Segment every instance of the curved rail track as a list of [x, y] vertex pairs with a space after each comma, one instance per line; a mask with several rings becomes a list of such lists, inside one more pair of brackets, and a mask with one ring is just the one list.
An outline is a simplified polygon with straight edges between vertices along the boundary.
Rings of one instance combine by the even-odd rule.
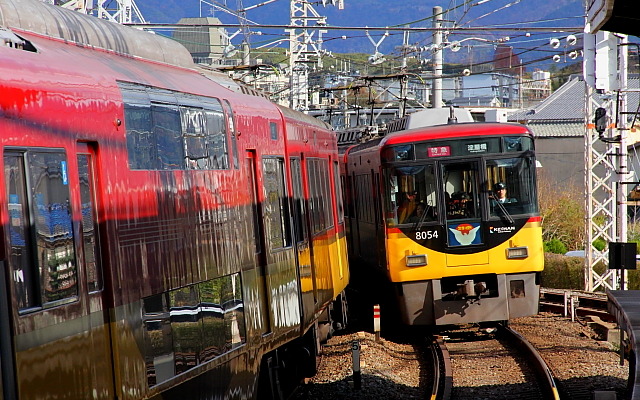
[[[528, 400], [537, 399], [560, 399], [554, 378], [550, 369], [534, 347], [519, 333], [505, 325], [499, 325], [497, 330], [491, 334], [467, 329], [452, 331], [446, 339], [447, 346], [442, 338], [437, 337], [432, 340], [430, 356], [435, 370], [430, 396], [432, 400], [491, 398], [496, 399]], [[471, 383], [466, 379], [473, 379], [476, 383]]]
[[451, 399], [453, 386], [453, 377], [450, 356], [447, 348], [442, 337], [434, 336], [430, 344], [430, 352], [428, 355], [433, 369], [432, 386], [430, 397], [431, 400], [447, 400]]

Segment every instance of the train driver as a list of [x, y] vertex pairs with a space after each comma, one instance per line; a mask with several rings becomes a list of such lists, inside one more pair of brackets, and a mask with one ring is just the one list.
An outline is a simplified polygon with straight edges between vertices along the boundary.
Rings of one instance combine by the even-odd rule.
[[505, 184], [501, 182], [500, 182], [495, 185], [494, 186], [494, 191], [493, 202], [506, 203], [514, 203], [518, 201], [514, 198], [511, 198], [507, 197], [507, 189]]

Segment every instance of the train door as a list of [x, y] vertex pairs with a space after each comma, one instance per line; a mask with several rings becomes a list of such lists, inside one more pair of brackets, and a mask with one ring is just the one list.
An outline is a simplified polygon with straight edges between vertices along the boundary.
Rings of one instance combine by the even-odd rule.
[[294, 239], [296, 249], [301, 286], [303, 310], [303, 316], [305, 325], [312, 320], [315, 312], [315, 305], [317, 302], [317, 289], [314, 264], [313, 261], [313, 249], [308, 222], [308, 214], [307, 203], [305, 200], [303, 182], [302, 159], [293, 156], [290, 160], [290, 167], [292, 179], [293, 191], [293, 207]]
[[265, 236], [268, 285], [274, 334], [280, 335], [293, 329], [300, 323], [301, 314], [300, 293], [295, 251], [293, 247], [292, 226], [290, 207], [290, 195], [287, 183], [287, 160], [282, 156], [264, 155], [260, 161], [263, 194], [261, 208]]
[[378, 267], [383, 270], [386, 269], [386, 246], [385, 242], [386, 236], [382, 207], [381, 198], [382, 189], [380, 183], [380, 176], [379, 172], [371, 171], [373, 186], [373, 204], [375, 217], [374, 218], [375, 228], [377, 257]]
[[[251, 293], [246, 297], [253, 299], [257, 303], [256, 316], [248, 319], [253, 322], [252, 330], [261, 335], [271, 332], [271, 326], [269, 314], [269, 303], [268, 286], [266, 268], [267, 261], [266, 256], [266, 247], [263, 220], [258, 193], [258, 189], [256, 157], [255, 150], [250, 150], [246, 152], [245, 165], [245, 172], [249, 186], [249, 190], [251, 195], [251, 205], [254, 230], [255, 264], [254, 275], [250, 277], [245, 274], [245, 288], [254, 288], [257, 293]], [[253, 283], [249, 282], [253, 279]]]
[[82, 221], [81, 226], [82, 260], [87, 300], [86, 304], [89, 324], [90, 328], [89, 333], [92, 351], [91, 377], [93, 381], [93, 386], [97, 393], [106, 393], [110, 398], [114, 385], [112, 373], [113, 369], [111, 354], [112, 350], [111, 345], [108, 306], [105, 297], [105, 289], [102, 258], [100, 252], [100, 239], [98, 217], [99, 204], [96, 188], [100, 187], [95, 172], [95, 145], [88, 143], [77, 143], [77, 153], [78, 171]]
[[[87, 298], [80, 259], [77, 223], [79, 212], [74, 205], [77, 182], [70, 179], [69, 157], [63, 149], [24, 148], [7, 150], [3, 154], [6, 200], [3, 212], [8, 214], [4, 242], [10, 246], [5, 253], [7, 287], [9, 291], [10, 318], [4, 316], [3, 329], [10, 330], [13, 342], [11, 355], [2, 353], [2, 362], [9, 362], [13, 358], [15, 378], [10, 385], [6, 379], [3, 383], [6, 392], [15, 381], [15, 394], [10, 398], [84, 398], [87, 393], [95, 393], [95, 398], [112, 398], [113, 381], [110, 372], [110, 357], [108, 347], [96, 350], [88, 320], [96, 319], [96, 331], [107, 332], [102, 309], [95, 317], [87, 312]], [[95, 368], [90, 368], [101, 356], [103, 361]]]
[[355, 171], [352, 174], [347, 176], [350, 193], [350, 224], [349, 247], [349, 253], [355, 257], [360, 255], [360, 241], [359, 218], [359, 196], [361, 196], [360, 189], [357, 185]]

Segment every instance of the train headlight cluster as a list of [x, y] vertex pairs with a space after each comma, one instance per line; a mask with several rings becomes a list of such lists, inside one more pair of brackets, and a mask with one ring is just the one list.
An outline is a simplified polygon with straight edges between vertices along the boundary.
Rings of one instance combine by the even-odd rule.
[[405, 260], [407, 268], [408, 267], [412, 267], [423, 266], [427, 265], [427, 255], [425, 254], [422, 254], [418, 255], [407, 255]]
[[507, 258], [510, 259], [514, 259], [527, 258], [528, 256], [528, 249], [527, 245], [522, 247], [512, 247], [507, 249]]

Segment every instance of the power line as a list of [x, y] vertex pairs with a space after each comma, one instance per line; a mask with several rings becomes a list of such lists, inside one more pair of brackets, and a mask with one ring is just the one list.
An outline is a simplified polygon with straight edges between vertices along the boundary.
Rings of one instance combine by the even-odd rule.
[[[467, 32], [500, 31], [515, 31], [548, 32], [552, 33], [561, 32], [571, 32], [569, 33], [583, 32], [584, 26], [567, 26], [545, 27], [523, 27], [485, 26], [483, 27], [455, 27], [454, 31]], [[344, 26], [319, 25], [317, 26], [309, 26], [308, 29], [317, 29], [342, 31], [388, 31], [411, 32], [431, 32], [439, 30], [443, 30], [443, 28], [424, 27], [376, 27]], [[162, 23], [128, 23], [124, 25], [146, 29], [169, 29], [192, 28], [241, 28], [241, 24], [184, 24]], [[301, 27], [294, 25], [280, 25], [258, 24], [252, 26], [253, 28], [274, 29], [295, 29]]]

